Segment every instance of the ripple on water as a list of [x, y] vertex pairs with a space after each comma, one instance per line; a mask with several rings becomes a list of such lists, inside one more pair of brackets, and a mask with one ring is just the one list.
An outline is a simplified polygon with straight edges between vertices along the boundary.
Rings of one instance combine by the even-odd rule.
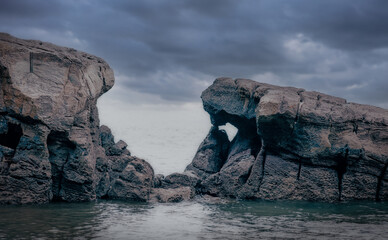
[[206, 201], [196, 201], [171, 204], [159, 204], [133, 203], [117, 201], [99, 201], [92, 203], [56, 203], [44, 205], [14, 206], [0, 206], [0, 239], [184, 239], [298, 239], [302, 237], [306, 239], [328, 238], [343, 239], [386, 239], [388, 232], [388, 203], [361, 202], [336, 204], [283, 201], [270, 202], [266, 201], [236, 201], [213, 203]]

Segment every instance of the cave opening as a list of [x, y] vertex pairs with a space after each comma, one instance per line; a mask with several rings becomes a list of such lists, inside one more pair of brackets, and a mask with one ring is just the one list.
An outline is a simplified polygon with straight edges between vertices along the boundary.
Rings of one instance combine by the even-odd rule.
[[221, 111], [215, 115], [211, 116], [213, 124], [219, 127], [219, 129], [225, 130], [228, 136], [230, 143], [229, 156], [234, 154], [245, 150], [250, 149], [252, 156], [256, 159], [262, 147], [262, 141], [261, 136], [257, 133], [256, 118], [247, 118], [231, 114], [224, 111]]
[[17, 124], [9, 123], [8, 124], [8, 129], [7, 133], [3, 134], [0, 134], [0, 145], [10, 148], [15, 150], [17, 147], [19, 143], [21, 136], [22, 138], [23, 132], [21, 126]]
[[47, 139], [47, 145], [49, 152], [49, 160], [51, 165], [52, 181], [52, 185], [53, 201], [61, 201], [62, 199], [60, 195], [61, 190], [64, 179], [64, 175], [63, 173], [65, 165], [74, 154], [76, 147], [74, 143], [70, 141], [66, 133], [57, 131], [51, 131]]
[[218, 126], [219, 130], [224, 130], [227, 134], [228, 138], [230, 142], [234, 139], [238, 131], [238, 129], [233, 125], [228, 122], [224, 125]]

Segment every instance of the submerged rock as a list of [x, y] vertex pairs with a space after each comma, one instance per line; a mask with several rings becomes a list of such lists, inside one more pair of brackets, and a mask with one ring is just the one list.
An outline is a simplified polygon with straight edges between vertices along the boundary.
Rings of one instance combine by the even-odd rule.
[[183, 173], [173, 173], [165, 177], [162, 175], [157, 174], [154, 187], [150, 196], [150, 201], [155, 202], [163, 202], [161, 203], [170, 202], [178, 202], [187, 200], [191, 200], [196, 194], [196, 189], [198, 186], [200, 180], [198, 176], [194, 173], [190, 171], [187, 171]]
[[[196, 155], [187, 169], [196, 173], [200, 178], [197, 191], [203, 194], [241, 198], [266, 199], [298, 199], [318, 201], [329, 201], [363, 199], [388, 200], [388, 176], [386, 172], [388, 164], [388, 110], [376, 107], [348, 102], [344, 99], [324, 94], [291, 87], [280, 87], [244, 79], [219, 78], [202, 93], [203, 107], [209, 114], [213, 125], [208, 135], [200, 146]], [[228, 122], [238, 128], [238, 133], [230, 143], [218, 127]]]
[[181, 187], [169, 188], [154, 188], [152, 191], [150, 199], [151, 202], [159, 202], [163, 203], [172, 202], [179, 202], [192, 199], [195, 195], [195, 193], [192, 188], [191, 188], [187, 186], [179, 186]]
[[110, 130], [106, 126], [99, 127], [98, 111], [96, 105], [97, 99], [114, 85], [113, 71], [104, 60], [89, 54], [43, 42], [19, 39], [0, 32], [0, 204], [43, 203], [54, 200], [65, 201], [89, 201], [99, 197], [132, 199], [144, 201], [148, 199], [153, 183], [153, 168], [143, 160], [131, 156], [124, 141], [115, 142]]

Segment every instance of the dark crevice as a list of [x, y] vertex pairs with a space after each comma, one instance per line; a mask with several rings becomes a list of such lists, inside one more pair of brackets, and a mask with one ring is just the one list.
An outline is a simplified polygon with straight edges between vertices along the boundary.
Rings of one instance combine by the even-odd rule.
[[257, 163], [260, 165], [261, 171], [258, 180], [257, 188], [256, 191], [259, 192], [264, 178], [265, 172], [266, 154], [267, 154], [265, 148], [264, 142], [262, 138], [261, 143], [261, 148], [259, 153], [256, 159], [256, 161], [260, 161]]
[[261, 175], [264, 176], [265, 167], [266, 155], [265, 151], [264, 150], [262, 157], [262, 171]]
[[[221, 147], [221, 151], [219, 156], [220, 160], [220, 162], [219, 167], [217, 172], [219, 171], [226, 162], [228, 157], [229, 148], [230, 142], [226, 143], [223, 143]], [[206, 171], [204, 171], [207, 173], [210, 173]]]
[[383, 168], [382, 169], [381, 173], [378, 177], [377, 185], [376, 189], [376, 193], [375, 200], [377, 201], [381, 201], [380, 194], [382, 183], [383, 180], [385, 176], [387, 169], [388, 165], [388, 161], [387, 160]]
[[69, 140], [67, 134], [64, 132], [52, 131], [48, 136], [47, 140], [47, 144], [49, 152], [49, 160], [51, 165], [52, 181], [52, 185], [53, 201], [62, 201], [60, 194], [64, 180], [64, 168], [66, 164], [72, 157], [76, 148], [75, 144]]
[[[52, 187], [56, 186], [54, 187], [56, 188], [54, 192], [54, 190], [52, 190], [53, 194], [53, 198], [52, 201], [55, 202], [59, 202], [63, 200], [60, 196], [60, 193], [62, 189], [63, 176], [63, 172], [65, 164], [64, 163], [60, 170], [55, 177], [52, 173], [52, 182], [53, 180]], [[69, 162], [68, 161], [68, 157], [70, 156], [67, 156], [65, 163]], [[53, 193], [55, 192], [55, 194]]]
[[319, 108], [321, 105], [321, 100], [320, 102], [321, 96], [319, 95], [317, 95], [317, 97], [316, 101], [317, 99], [315, 109]]
[[251, 166], [246, 174], [240, 176], [239, 179], [240, 180], [238, 180], [241, 185], [245, 184], [249, 178], [249, 177], [251, 174], [252, 170], [252, 166]]
[[262, 144], [261, 149], [258, 156], [261, 161], [261, 170], [260, 183], [262, 182], [264, 177], [265, 171], [265, 165], [267, 152], [266, 152], [263, 140], [262, 139]]
[[9, 123], [8, 124], [8, 129], [7, 133], [4, 134], [0, 134], [0, 145], [13, 149], [16, 149], [23, 134], [21, 126], [17, 124]]
[[302, 164], [302, 160], [300, 158], [299, 160], [299, 164], [297, 176], [297, 180], [301, 179], [300, 178]]
[[344, 174], [346, 173], [348, 162], [349, 149], [350, 148], [346, 147], [345, 152], [345, 156], [340, 156], [338, 159], [337, 166], [336, 171], [337, 169], [338, 183], [338, 189], [339, 193], [338, 197], [338, 201], [341, 201], [342, 187], [342, 183]]
[[33, 73], [33, 52], [30, 52], [30, 60], [29, 58], [30, 62], [30, 73]]
[[251, 154], [254, 158], [255, 159], [256, 159], [261, 149], [261, 140], [260, 136], [256, 134], [251, 140]]
[[358, 132], [358, 126], [356, 122], [353, 122], [353, 131], [356, 135]]

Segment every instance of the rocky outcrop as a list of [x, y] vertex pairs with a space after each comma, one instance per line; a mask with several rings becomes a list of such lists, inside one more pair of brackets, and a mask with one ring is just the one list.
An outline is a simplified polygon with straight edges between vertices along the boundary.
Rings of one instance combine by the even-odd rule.
[[[195, 157], [186, 170], [196, 173], [200, 180], [197, 186], [197, 192], [204, 194], [250, 199], [298, 199], [318, 201], [330, 201], [364, 199], [388, 200], [388, 176], [387, 172], [388, 160], [388, 111], [377, 107], [353, 103], [349, 103], [344, 99], [302, 89], [287, 87], [280, 87], [244, 79], [219, 78], [202, 93], [203, 107], [210, 115], [213, 127], [199, 148]], [[239, 130], [232, 141], [228, 140], [224, 131], [218, 127], [229, 122]]]
[[[7, 34], [0, 33], [0, 204], [46, 203], [52, 201], [90, 201], [98, 198], [121, 199], [141, 201], [176, 202], [193, 198], [197, 194], [207, 194], [212, 196], [251, 199], [299, 199], [319, 201], [329, 201], [363, 199], [388, 200], [388, 111], [380, 108], [347, 102], [343, 99], [301, 89], [258, 83], [250, 80], [221, 78], [201, 94], [205, 110], [210, 114], [212, 125], [208, 135], [200, 146], [193, 160], [184, 173], [174, 173], [167, 176], [155, 175], [151, 166], [145, 161], [131, 155], [124, 141], [115, 142], [109, 127], [100, 126], [96, 104], [98, 98], [115, 84], [113, 72], [105, 61], [89, 54], [43, 42], [17, 39]], [[239, 129], [232, 142], [219, 126], [230, 123]]]
[[146, 161], [131, 156], [124, 141], [115, 142], [113, 136], [107, 127], [100, 128], [96, 100], [114, 85], [114, 73], [105, 61], [89, 54], [43, 42], [22, 40], [1, 32], [0, 37], [0, 204], [43, 203], [54, 200], [67, 201], [88, 201], [98, 198], [117, 198], [144, 201], [148, 200], [154, 181], [154, 173], [152, 168]]

